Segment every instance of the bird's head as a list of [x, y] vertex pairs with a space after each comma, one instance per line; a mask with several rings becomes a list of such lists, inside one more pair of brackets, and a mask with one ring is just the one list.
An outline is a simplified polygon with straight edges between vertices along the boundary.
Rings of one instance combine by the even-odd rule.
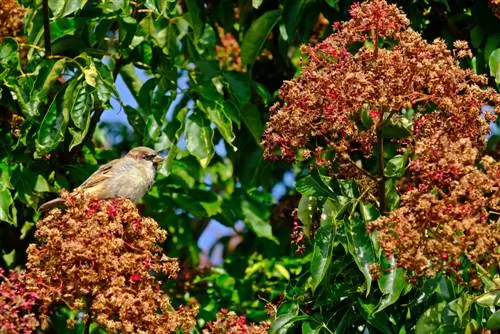
[[130, 150], [127, 154], [127, 156], [128, 156], [135, 159], [140, 159], [148, 161], [151, 161], [155, 167], [159, 164], [164, 161], [164, 158], [159, 155], [156, 151], [150, 148], [141, 146], [140, 147], [136, 147]]

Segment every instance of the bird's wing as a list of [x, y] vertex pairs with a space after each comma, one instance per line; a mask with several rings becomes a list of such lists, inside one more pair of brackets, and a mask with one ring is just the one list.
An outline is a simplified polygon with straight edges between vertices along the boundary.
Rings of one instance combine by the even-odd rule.
[[99, 167], [100, 168], [96, 171], [86, 180], [79, 186], [79, 188], [84, 189], [91, 188], [101, 183], [111, 177], [113, 173], [112, 171], [114, 166], [115, 166], [118, 159], [115, 159]]

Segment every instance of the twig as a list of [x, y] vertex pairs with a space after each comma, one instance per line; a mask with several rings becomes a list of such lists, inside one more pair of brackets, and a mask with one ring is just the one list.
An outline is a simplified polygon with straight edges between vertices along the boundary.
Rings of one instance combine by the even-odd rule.
[[44, 34], [45, 50], [45, 56], [48, 57], [52, 55], [51, 44], [50, 22], [49, 21], [49, 9], [48, 0], [43, 0], [43, 9], [42, 7], [43, 15]]

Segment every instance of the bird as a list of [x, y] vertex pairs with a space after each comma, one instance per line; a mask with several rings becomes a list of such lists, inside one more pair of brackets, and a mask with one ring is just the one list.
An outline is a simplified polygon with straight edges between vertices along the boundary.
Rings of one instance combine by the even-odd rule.
[[[148, 147], [140, 146], [131, 149], [126, 155], [121, 158], [113, 160], [103, 165], [79, 186], [75, 190], [95, 197], [99, 199], [107, 199], [119, 197], [123, 197], [129, 199], [134, 202], [138, 202], [148, 191], [154, 182], [157, 167], [164, 159], [154, 150]], [[43, 204], [38, 208], [41, 213], [63, 204], [63, 199], [58, 197]]]

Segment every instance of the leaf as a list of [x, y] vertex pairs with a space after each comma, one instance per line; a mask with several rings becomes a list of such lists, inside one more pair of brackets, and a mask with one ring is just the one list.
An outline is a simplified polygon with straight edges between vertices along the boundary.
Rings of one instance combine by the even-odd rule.
[[497, 84], [500, 84], [500, 48], [498, 48], [491, 53], [489, 59], [490, 75], [494, 77]]
[[284, 315], [278, 316], [274, 322], [272, 323], [269, 331], [271, 334], [274, 333], [286, 333], [287, 329], [294, 323], [300, 321], [305, 320], [309, 318], [309, 316], [303, 315], [300, 316], [292, 314], [286, 314]]
[[234, 72], [224, 72], [223, 76], [232, 96], [237, 103], [241, 107], [248, 103], [251, 97], [251, 91], [249, 79], [247, 74]]
[[387, 307], [393, 304], [398, 300], [401, 293], [406, 286], [404, 274], [404, 270], [401, 268], [396, 268], [397, 264], [394, 255], [391, 255], [389, 262], [382, 254], [381, 268], [382, 266], [382, 274], [378, 280], [378, 284], [379, 288], [384, 295], [381, 299], [374, 313], [379, 312], [383, 310]]
[[480, 296], [476, 301], [478, 304], [486, 307], [491, 306], [500, 306], [500, 291], [498, 290], [494, 290], [496, 291], [488, 292]]
[[91, 107], [91, 93], [86, 83], [81, 81], [77, 79], [70, 80], [70, 82], [65, 92], [64, 97], [64, 106], [62, 106], [68, 110], [65, 112], [70, 113], [71, 119], [76, 127], [81, 130], [85, 129], [88, 125], [90, 117]]
[[442, 313], [446, 305], [446, 302], [442, 302], [432, 306], [423, 313], [418, 320], [416, 324], [415, 330], [415, 334], [424, 334], [435, 333], [442, 323]]
[[11, 207], [13, 204], [13, 200], [10, 191], [7, 189], [1, 189], [0, 192], [0, 221], [3, 221], [11, 224], [15, 226], [16, 226], [16, 221], [15, 219], [11, 213]]
[[339, 8], [338, 6], [339, 0], [326, 0], [326, 1], [329, 6], [334, 8], [338, 10]]
[[405, 166], [407, 162], [407, 156], [403, 155], [396, 155], [388, 161], [386, 166], [384, 170], [384, 173], [386, 177], [401, 177], [404, 175], [405, 171]]
[[373, 277], [370, 270], [370, 265], [376, 262], [375, 254], [372, 243], [364, 222], [359, 219], [351, 219], [344, 225], [348, 243], [348, 248], [349, 252], [353, 257], [359, 269], [362, 273], [364, 275], [367, 288], [366, 297], [369, 294]]
[[234, 151], [237, 151], [237, 148], [232, 144], [235, 138], [235, 134], [234, 134], [231, 120], [226, 114], [223, 108], [219, 105], [208, 103], [201, 104], [203, 103], [201, 101], [197, 101], [197, 106], [203, 111], [204, 111], [209, 120], [216, 125], [217, 128], [226, 142], [230, 144]]
[[360, 205], [360, 212], [365, 223], [367, 223], [376, 219], [380, 216], [380, 213], [376, 207], [371, 203], [367, 203], [361, 202]]
[[470, 39], [472, 44], [475, 49], [479, 48], [485, 36], [485, 34], [482, 30], [480, 25], [479, 24], [475, 26], [470, 30]]
[[305, 196], [331, 196], [331, 197], [335, 196], [330, 186], [325, 183], [326, 179], [321, 176], [318, 172], [312, 172], [311, 175], [308, 175], [297, 181], [295, 187], [298, 192]]
[[262, 3], [264, 1], [262, 0], [252, 0], [252, 4], [253, 8], [258, 9]]
[[385, 138], [405, 138], [411, 135], [410, 131], [404, 127], [400, 125], [390, 123], [386, 125], [385, 125], [382, 130], [383, 136]]
[[256, 58], [259, 54], [269, 34], [281, 18], [281, 10], [276, 9], [265, 13], [252, 23], [252, 24], [244, 36], [241, 47], [241, 55], [243, 64], [249, 65], [254, 63]]
[[497, 310], [496, 312], [491, 315], [488, 319], [486, 324], [487, 328], [494, 330], [499, 329], [500, 329], [500, 310]]
[[193, 113], [186, 121], [184, 133], [185, 139], [186, 139], [187, 149], [189, 153], [197, 158], [203, 168], [207, 167], [214, 155], [213, 134], [214, 134], [207, 119], [197, 113]]
[[49, 0], [48, 3], [54, 17], [61, 17], [69, 15], [73, 13], [82, 8], [86, 4], [87, 0]]
[[257, 144], [260, 146], [261, 138], [264, 128], [263, 124], [260, 117], [260, 113], [258, 109], [255, 105], [251, 104], [247, 104], [242, 110], [240, 115], [245, 125], [248, 129]]
[[68, 110], [63, 108], [63, 94], [60, 90], [57, 94], [49, 107], [48, 111], [43, 119], [41, 124], [38, 130], [36, 142], [36, 150], [34, 156], [38, 159], [44, 156], [57, 147], [59, 143], [63, 141], [69, 119]]
[[386, 181], [385, 188], [386, 206], [386, 210], [391, 211], [395, 209], [399, 206], [400, 198], [396, 186], [396, 179], [392, 178], [387, 180]]
[[204, 29], [205, 23], [205, 19], [204, 2], [197, 0], [186, 0], [186, 4], [188, 9], [188, 12], [193, 30], [198, 37], [202, 35]]
[[7, 70], [16, 70], [20, 68], [20, 61], [18, 49], [18, 43], [12, 38], [4, 38], [0, 43], [0, 66]]
[[334, 222], [335, 218], [335, 213], [332, 209], [331, 205], [328, 205], [328, 200], [323, 207], [321, 218], [321, 224], [315, 234], [313, 255], [312, 255], [310, 271], [311, 271], [311, 283], [313, 292], [315, 291], [326, 275], [328, 271], [332, 258], [333, 248], [333, 241], [335, 234], [335, 226]]
[[307, 237], [310, 237], [312, 227], [313, 223], [313, 216], [317, 209], [317, 201], [315, 197], [309, 196], [302, 196], [299, 202], [298, 207], [298, 211], [297, 215], [299, 219], [302, 223], [304, 232]]
[[254, 232], [259, 237], [265, 238], [279, 244], [279, 241], [273, 236], [272, 232], [272, 228], [269, 222], [264, 220], [260, 215], [261, 211], [253, 204], [248, 201], [243, 201], [241, 206], [243, 214], [245, 219], [244, 220]]
[[305, 7], [308, 1], [304, 0], [288, 0], [284, 3], [283, 10], [283, 17], [284, 25], [286, 29], [286, 36], [281, 35], [285, 41], [293, 42], [297, 33], [297, 26], [300, 21]]

